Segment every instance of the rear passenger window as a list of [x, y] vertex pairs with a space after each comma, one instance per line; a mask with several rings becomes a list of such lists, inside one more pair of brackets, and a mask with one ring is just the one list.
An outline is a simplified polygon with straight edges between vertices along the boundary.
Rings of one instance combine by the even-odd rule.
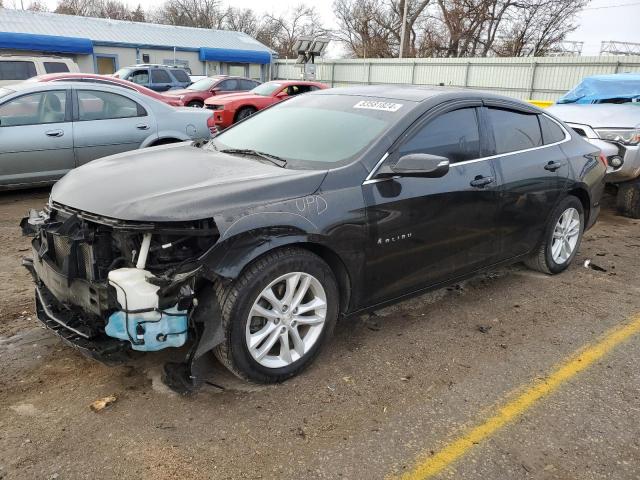
[[240, 85], [242, 90], [251, 90], [256, 87], [258, 83], [253, 81], [247, 80], [239, 80]]
[[489, 117], [492, 123], [496, 147], [496, 154], [500, 154], [533, 148], [542, 145], [542, 137], [539, 123], [536, 114], [530, 114], [503, 109], [493, 108], [489, 108]]
[[184, 70], [174, 69], [176, 70], [171, 70], [171, 72], [177, 81], [183, 83], [191, 83], [190, 77], [188, 75]]
[[223, 91], [232, 91], [239, 90], [239, 82], [235, 79], [230, 79], [224, 81], [220, 83], [220, 90]]
[[415, 153], [425, 153], [447, 157], [452, 163], [479, 158], [480, 154], [480, 145], [478, 125], [475, 108], [465, 108], [442, 114], [422, 127], [415, 135], [401, 146], [399, 151], [400, 156]]
[[545, 145], [554, 143], [562, 141], [565, 137], [565, 133], [558, 124], [545, 115], [539, 115], [539, 118], [542, 131], [543, 141]]
[[78, 91], [78, 98], [79, 120], [84, 121], [112, 119], [126, 118], [142, 116], [146, 115], [145, 109], [132, 100], [124, 96], [108, 92], [94, 91]]
[[69, 72], [69, 69], [67, 64], [60, 62], [43, 62], [44, 64], [45, 72], [48, 73], [64, 73]]
[[24, 80], [36, 76], [36, 69], [34, 63], [29, 61], [0, 61], [0, 80]]
[[151, 83], [172, 83], [172, 81], [169, 75], [166, 71], [159, 69], [153, 69], [151, 72]]

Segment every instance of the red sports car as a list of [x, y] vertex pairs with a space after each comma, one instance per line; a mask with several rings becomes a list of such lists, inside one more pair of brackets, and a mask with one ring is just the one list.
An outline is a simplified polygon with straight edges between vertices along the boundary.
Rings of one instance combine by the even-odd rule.
[[181, 105], [191, 107], [196, 107], [203, 108], [205, 100], [213, 96], [248, 91], [260, 85], [258, 81], [242, 77], [233, 77], [221, 75], [204, 78], [197, 81], [185, 89], [169, 90], [163, 94], [178, 99]]
[[322, 83], [309, 81], [285, 81], [271, 81], [260, 85], [248, 92], [209, 97], [205, 102], [206, 108], [213, 110], [213, 115], [209, 122], [209, 126], [212, 132], [226, 128], [262, 109], [296, 95], [319, 89], [325, 89], [330, 87]]
[[110, 76], [86, 73], [55, 73], [51, 74], [45, 74], [31, 78], [26, 81], [33, 82], [73, 81], [99, 83], [127, 88], [138, 92], [170, 105], [175, 106], [182, 106], [179, 99], [161, 94], [145, 87], [126, 80]]

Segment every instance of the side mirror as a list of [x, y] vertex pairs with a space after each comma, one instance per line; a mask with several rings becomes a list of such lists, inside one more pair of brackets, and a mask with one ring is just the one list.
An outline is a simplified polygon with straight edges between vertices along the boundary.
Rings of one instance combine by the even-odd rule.
[[284, 98], [288, 97], [288, 95], [286, 91], [281, 91], [275, 96], [278, 98]]
[[210, 92], [215, 95], [216, 94], [221, 91], [221, 88], [219, 87], [215, 87], [211, 89]]
[[382, 168], [379, 172], [378, 177], [385, 177], [396, 176], [407, 177], [413, 177], [436, 178], [444, 176], [449, 171], [450, 165], [449, 159], [445, 157], [429, 154], [416, 153], [402, 156], [394, 165]]

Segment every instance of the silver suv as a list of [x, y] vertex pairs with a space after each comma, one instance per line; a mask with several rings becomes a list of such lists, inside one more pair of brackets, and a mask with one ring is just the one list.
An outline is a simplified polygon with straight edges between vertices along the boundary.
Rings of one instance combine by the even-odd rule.
[[617, 206], [622, 213], [633, 218], [640, 218], [640, 74], [613, 74], [587, 77], [573, 89], [558, 100], [557, 104], [549, 108], [550, 112], [563, 120], [579, 134], [598, 147], [606, 158], [608, 165], [606, 181], [617, 186]]

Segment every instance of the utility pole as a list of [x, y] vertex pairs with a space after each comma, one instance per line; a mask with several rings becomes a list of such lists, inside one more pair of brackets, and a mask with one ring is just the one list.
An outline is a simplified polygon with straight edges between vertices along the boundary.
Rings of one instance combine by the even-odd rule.
[[404, 48], [406, 40], [405, 38], [406, 34], [406, 27], [408, 11], [408, 4], [410, 0], [404, 0], [401, 31], [400, 49], [398, 58], [403, 58]]

